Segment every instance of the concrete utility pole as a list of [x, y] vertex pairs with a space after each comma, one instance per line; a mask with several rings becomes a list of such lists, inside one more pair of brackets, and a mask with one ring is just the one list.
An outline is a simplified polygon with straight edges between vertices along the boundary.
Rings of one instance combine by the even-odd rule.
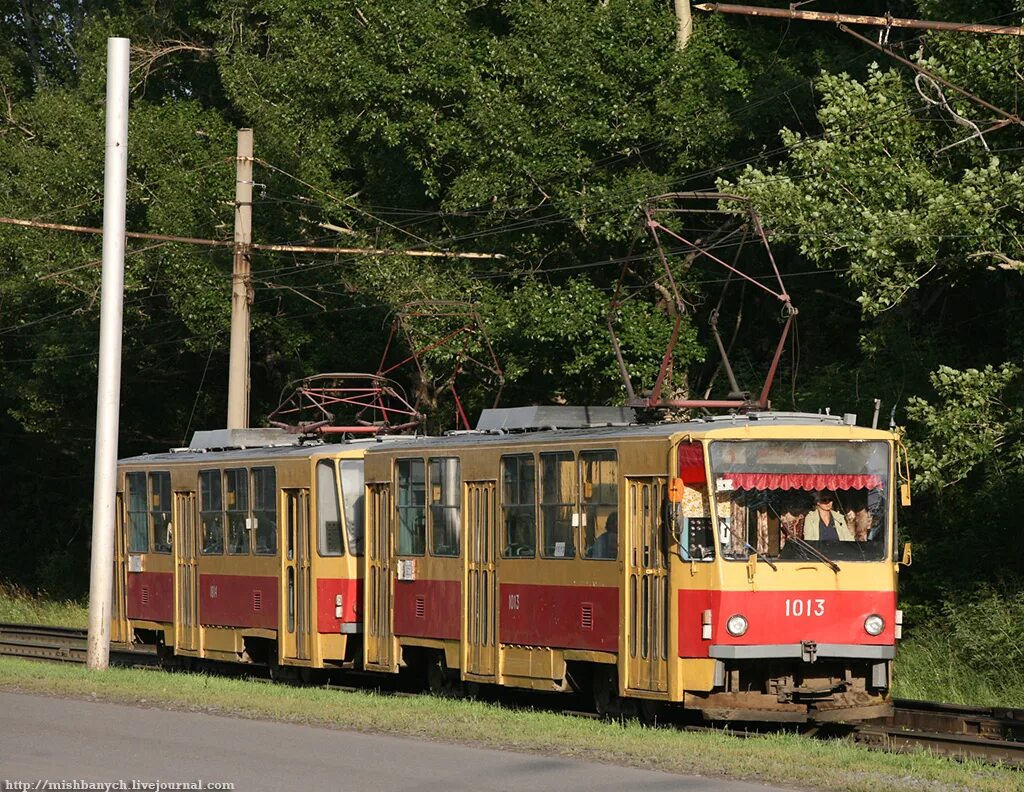
[[679, 49], [684, 49], [687, 45], [692, 33], [692, 16], [690, 0], [674, 0], [675, 4], [675, 11], [677, 19], [677, 45]]
[[232, 282], [232, 310], [230, 346], [227, 429], [248, 428], [250, 393], [250, 305], [252, 301], [250, 252], [252, 241], [253, 134], [252, 128], [238, 130], [237, 140], [234, 251]]
[[102, 278], [93, 511], [87, 667], [102, 671], [108, 667], [113, 575], [113, 559], [116, 519], [116, 472], [118, 441], [125, 244], [130, 39], [110, 37], [107, 42], [107, 80], [105, 150], [104, 223], [102, 254]]

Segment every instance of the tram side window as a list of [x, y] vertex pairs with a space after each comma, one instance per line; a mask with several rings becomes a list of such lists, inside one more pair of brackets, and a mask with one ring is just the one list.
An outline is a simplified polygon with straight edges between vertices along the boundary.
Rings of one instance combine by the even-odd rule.
[[344, 511], [350, 554], [360, 557], [363, 553], [365, 489], [364, 488], [364, 464], [362, 460], [341, 460], [339, 464]]
[[536, 474], [534, 458], [528, 454], [502, 457], [502, 516], [504, 528], [503, 557], [533, 557], [536, 553]]
[[250, 539], [248, 527], [249, 509], [248, 484], [248, 471], [244, 468], [226, 470], [224, 476], [225, 485], [226, 521], [228, 532], [228, 552], [232, 554], [249, 554]]
[[201, 501], [200, 520], [202, 535], [202, 553], [207, 554], [223, 554], [224, 544], [223, 506], [221, 474], [219, 470], [200, 471], [200, 481]]
[[575, 556], [573, 516], [575, 512], [575, 461], [572, 452], [555, 452], [540, 454], [542, 475], [541, 486], [542, 490], [541, 507], [543, 542], [543, 556], [551, 558], [571, 558]]
[[171, 548], [171, 488], [169, 472], [154, 472], [149, 474], [150, 496], [150, 523], [152, 535], [152, 547], [154, 552], [168, 553]]
[[335, 466], [332, 460], [321, 460], [317, 465], [318, 545], [320, 556], [341, 556], [343, 552], [342, 525]]
[[585, 451], [580, 453], [581, 500], [583, 517], [582, 534], [585, 557], [597, 559], [616, 559], [618, 555], [618, 521], [617, 458], [614, 451]]
[[425, 467], [422, 459], [405, 459], [397, 461], [398, 495], [397, 503], [398, 517], [398, 555], [423, 555], [425, 551], [426, 508]]
[[429, 466], [431, 495], [430, 500], [430, 511], [432, 535], [431, 553], [436, 556], [458, 556], [460, 551], [460, 497], [461, 493], [460, 462], [458, 458], [439, 458], [430, 460]]
[[128, 548], [130, 552], [140, 552], [144, 553], [149, 551], [148, 532], [148, 514], [146, 480], [146, 474], [142, 472], [125, 474], [128, 492], [127, 504], [128, 522]]
[[[673, 529], [679, 544], [679, 554], [682, 559], [688, 561], [709, 561], [714, 559], [716, 551], [715, 533], [712, 522], [710, 502], [707, 485], [701, 484], [687, 485], [683, 488], [682, 499], [674, 513]], [[720, 515], [720, 524], [724, 530], [728, 530], [727, 524]]]
[[277, 549], [276, 469], [272, 468], [256, 468], [252, 469], [253, 517], [255, 521], [254, 544], [255, 555], [276, 555]]

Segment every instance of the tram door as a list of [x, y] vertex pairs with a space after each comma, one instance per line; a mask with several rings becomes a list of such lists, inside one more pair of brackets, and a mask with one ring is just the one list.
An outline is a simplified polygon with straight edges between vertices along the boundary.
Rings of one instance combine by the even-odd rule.
[[497, 585], [495, 563], [495, 501], [496, 483], [491, 481], [467, 483], [466, 566], [464, 587], [465, 615], [463, 622], [463, 644], [466, 654], [464, 667], [468, 676], [493, 680], [496, 670], [496, 613]]
[[310, 598], [311, 586], [311, 548], [309, 522], [309, 489], [283, 489], [284, 509], [282, 568], [282, 628], [280, 632], [283, 637], [282, 657], [295, 660], [310, 660], [311, 629]]
[[175, 567], [175, 650], [190, 652], [200, 652], [199, 600], [198, 539], [196, 512], [196, 494], [192, 491], [173, 492], [173, 524], [174, 528], [173, 547]]
[[667, 692], [668, 671], [669, 593], [666, 550], [662, 522], [663, 500], [666, 496], [666, 478], [627, 478], [627, 520], [628, 528], [626, 568], [627, 576], [625, 613], [626, 617], [626, 689], [656, 693]]
[[114, 542], [114, 559], [111, 620], [111, 627], [110, 638], [111, 642], [130, 642], [128, 635], [126, 611], [127, 600], [126, 589], [127, 560], [125, 552], [125, 523], [124, 502], [122, 493], [117, 493], [116, 500], [116, 526]]
[[394, 640], [392, 615], [394, 570], [392, 550], [393, 542], [393, 530], [390, 486], [386, 484], [370, 484], [369, 489], [369, 502], [367, 506], [368, 525], [365, 540], [366, 566], [364, 627], [365, 633], [365, 667], [372, 670], [397, 671], [397, 653]]

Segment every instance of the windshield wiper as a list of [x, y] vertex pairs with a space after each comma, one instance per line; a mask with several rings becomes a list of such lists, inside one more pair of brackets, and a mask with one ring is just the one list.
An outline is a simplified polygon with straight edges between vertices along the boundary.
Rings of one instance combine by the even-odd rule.
[[752, 552], [756, 555], [758, 559], [763, 561], [769, 565], [774, 571], [778, 571], [777, 566], [764, 554], [760, 552], [746, 541], [735, 526], [730, 523], [728, 529], [732, 536], [741, 542], [745, 550]]
[[829, 558], [817, 548], [813, 546], [808, 542], [785, 529], [783, 529], [789, 541], [793, 541], [800, 547], [806, 550], [820, 560], [825, 563], [836, 573], [840, 572], [840, 566]]
[[778, 571], [777, 567], [766, 554], [760, 552], [748, 543], [744, 542], [745, 548], [749, 551], [754, 553], [757, 558], [770, 566], [774, 571]]

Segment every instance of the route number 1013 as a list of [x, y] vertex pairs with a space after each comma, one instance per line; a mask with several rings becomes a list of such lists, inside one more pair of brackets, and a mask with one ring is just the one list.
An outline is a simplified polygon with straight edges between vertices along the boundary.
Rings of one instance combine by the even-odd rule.
[[801, 617], [808, 616], [821, 617], [825, 615], [825, 599], [785, 599], [785, 617]]

